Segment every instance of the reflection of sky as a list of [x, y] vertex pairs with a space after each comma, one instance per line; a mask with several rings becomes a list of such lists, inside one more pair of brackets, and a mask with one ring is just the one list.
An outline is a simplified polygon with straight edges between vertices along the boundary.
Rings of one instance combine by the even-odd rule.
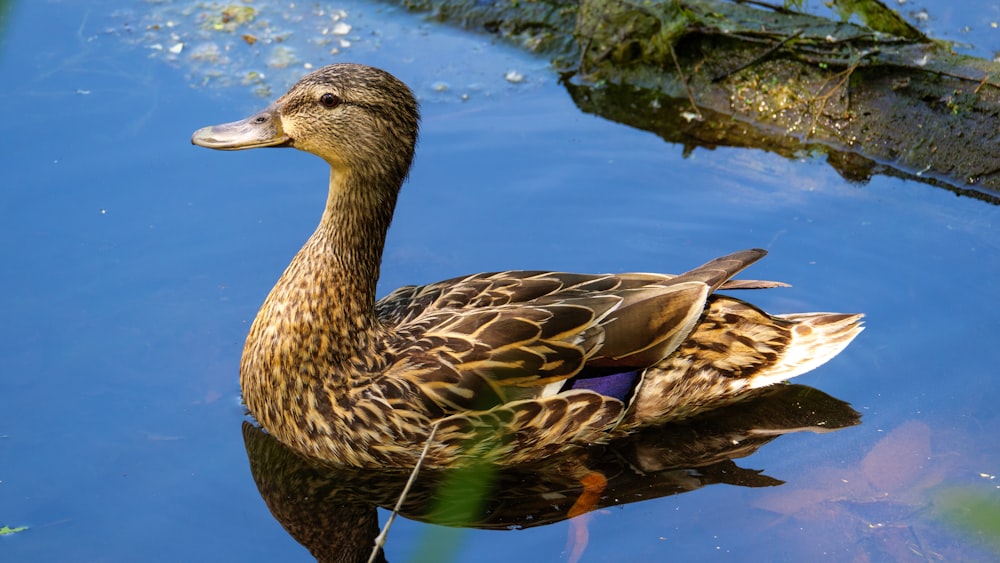
[[[250, 478], [240, 437], [237, 372], [243, 338], [261, 300], [318, 219], [327, 176], [322, 162], [291, 150], [224, 154], [192, 148], [188, 137], [197, 127], [238, 118], [266, 102], [245, 89], [191, 89], [188, 69], [167, 65], [120, 41], [115, 2], [94, 1], [87, 6], [22, 2], [16, 7], [0, 60], [4, 179], [0, 188], [0, 294], [5, 295], [0, 350], [4, 363], [0, 394], [0, 524], [32, 528], [2, 542], [12, 560], [307, 559], [265, 510]], [[760, 151], [696, 149], [688, 158], [656, 137], [579, 113], [540, 62], [469, 36], [426, 25], [401, 45], [388, 35], [356, 59], [390, 68], [418, 87], [426, 110], [417, 162], [391, 230], [380, 291], [476, 271], [512, 268], [680, 271], [737, 248], [764, 246], [773, 252], [746, 275], [791, 282], [792, 288], [739, 295], [775, 311], [822, 310], [866, 311], [869, 327], [843, 355], [800, 380], [853, 403], [866, 416], [861, 427], [824, 436], [784, 436], [743, 463], [800, 486], [806, 467], [858, 463], [886, 432], [915, 419], [932, 429], [932, 463], [956, 485], [979, 486], [973, 476], [1000, 463], [987, 430], [997, 423], [995, 370], [1000, 354], [990, 342], [999, 332], [997, 208], [923, 185], [878, 177], [866, 186], [849, 185], [820, 161], [793, 162]], [[755, 492], [714, 486], [698, 492], [609, 511], [592, 517], [589, 553], [599, 558], [698, 558], [736, 548], [766, 560], [772, 552], [763, 529], [792, 534], [804, 524], [754, 508]], [[463, 557], [482, 562], [525, 552], [540, 560], [556, 558], [565, 544], [566, 524], [515, 533], [466, 532]], [[404, 559], [426, 527], [403, 520], [390, 534], [390, 560]], [[433, 91], [435, 82], [463, 85], [492, 81], [489, 92], [462, 103]], [[526, 83], [511, 86], [501, 76], [509, 68], [525, 69]], [[377, 26], [377, 11], [367, 7], [364, 25]], [[903, 520], [921, 534], [931, 523]]]

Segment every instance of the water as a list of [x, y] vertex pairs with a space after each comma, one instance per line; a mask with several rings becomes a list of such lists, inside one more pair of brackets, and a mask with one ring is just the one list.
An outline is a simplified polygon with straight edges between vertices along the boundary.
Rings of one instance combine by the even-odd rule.
[[[996, 439], [1000, 321], [998, 207], [921, 184], [880, 177], [863, 186], [848, 184], [822, 162], [786, 160], [760, 151], [696, 149], [690, 156], [654, 136], [579, 113], [544, 62], [381, 6], [350, 5], [357, 29], [385, 28], [379, 41], [356, 40], [350, 59], [388, 68], [416, 87], [424, 107], [423, 130], [414, 172], [402, 195], [387, 246], [380, 291], [472, 272], [514, 267], [578, 271], [680, 271], [735, 249], [762, 246], [772, 253], [748, 273], [794, 285], [747, 296], [770, 311], [830, 310], [867, 312], [867, 330], [836, 360], [798, 380], [849, 403], [864, 416], [861, 425], [827, 434], [798, 433], [778, 438], [737, 464], [787, 482], [780, 487], [750, 488], [719, 485], [593, 513], [584, 561], [746, 559], [996, 559], [998, 534], [975, 535], [998, 513], [1000, 460]], [[15, 6], [0, 47], [3, 186], [0, 190], [0, 282], [5, 321], [0, 329], [0, 526], [29, 528], [0, 538], [0, 559], [7, 561], [310, 560], [310, 556], [270, 515], [250, 474], [241, 431], [237, 366], [243, 338], [266, 292], [315, 224], [325, 195], [326, 165], [294, 150], [223, 154], [191, 147], [187, 139], [197, 127], [242, 117], [268, 101], [243, 86], [192, 88], [202, 75], [134, 40], [151, 5], [94, 0], [85, 2], [21, 2]], [[572, 522], [504, 532], [442, 528], [402, 519], [393, 527], [386, 553], [391, 561], [411, 560], [426, 540], [448, 544], [461, 561], [565, 560]], [[974, 52], [987, 57], [999, 44], [989, 23], [998, 6], [961, 10], [924, 3], [943, 34], [974, 38]], [[977, 18], [973, 31], [957, 31], [947, 13]], [[986, 516], [976, 518], [970, 498], [987, 503]], [[513, 68], [526, 78], [515, 85], [502, 77]]]

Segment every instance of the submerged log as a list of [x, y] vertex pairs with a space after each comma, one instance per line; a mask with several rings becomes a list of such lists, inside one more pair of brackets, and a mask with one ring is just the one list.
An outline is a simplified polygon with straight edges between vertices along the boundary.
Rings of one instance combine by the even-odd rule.
[[799, 13], [760, 2], [737, 3], [715, 0], [399, 0], [412, 9], [431, 12], [437, 19], [500, 35], [531, 50], [547, 54], [564, 74], [564, 83], [582, 110], [658, 134], [667, 140], [693, 146], [751, 146], [788, 155], [825, 153], [830, 164], [851, 181], [864, 182], [874, 174], [887, 174], [916, 180], [1000, 204], [1000, 63], [952, 53], [948, 45], [928, 39], [873, 0], [854, 3], [879, 9], [865, 21], [879, 29]]

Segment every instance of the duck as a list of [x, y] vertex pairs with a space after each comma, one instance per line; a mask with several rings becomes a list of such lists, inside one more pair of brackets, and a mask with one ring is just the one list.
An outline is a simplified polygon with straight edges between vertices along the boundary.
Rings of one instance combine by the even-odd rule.
[[824, 313], [771, 314], [718, 290], [766, 289], [786, 284], [734, 277], [767, 253], [761, 249], [741, 250], [713, 260], [679, 275], [650, 273], [585, 274], [550, 271], [501, 271], [468, 275], [424, 285], [407, 285], [377, 299], [376, 289], [385, 241], [400, 190], [409, 175], [418, 137], [419, 107], [413, 91], [389, 72], [362, 64], [338, 63], [310, 72], [264, 110], [238, 121], [201, 128], [192, 135], [192, 144], [220, 151], [287, 146], [319, 156], [330, 165], [328, 192], [319, 224], [269, 292], [249, 330], [239, 367], [242, 396], [251, 417], [270, 434], [297, 453], [332, 466], [380, 470], [459, 467], [479, 463], [513, 466], [607, 442], [646, 427], [671, 424], [735, 402], [755, 391], [813, 370], [840, 353], [862, 331], [862, 314]]

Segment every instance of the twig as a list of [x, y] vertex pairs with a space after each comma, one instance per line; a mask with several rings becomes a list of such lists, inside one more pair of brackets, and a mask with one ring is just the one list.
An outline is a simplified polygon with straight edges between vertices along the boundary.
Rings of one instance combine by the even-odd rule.
[[668, 47], [677, 72], [685, 88], [690, 105], [691, 104], [693, 112], [696, 114], [697, 121], [702, 121], [703, 117], [697, 106], [687, 78], [684, 74], [675, 51], [672, 45], [668, 43]]
[[711, 82], [716, 83], [730, 76], [759, 63], [771, 55], [792, 40], [797, 38], [803, 34], [804, 30], [800, 29], [793, 34], [783, 39], [776, 44], [772, 46], [763, 53], [746, 63], [713, 78]]
[[[815, 132], [817, 124], [825, 109], [828, 102], [835, 93], [846, 85], [854, 71], [861, 65], [863, 59], [873, 54], [878, 51], [864, 51], [856, 57], [848, 68], [827, 80], [821, 85], [817, 95], [812, 101], [818, 102], [818, 106], [813, 114], [813, 119], [807, 135], [811, 135]], [[830, 81], [840, 76], [840, 79], [833, 87], [828, 90], [826, 88]]]
[[982, 87], [988, 83], [990, 77], [988, 73], [984, 75], [984, 76], [973, 92], [973, 94], [978, 95], [979, 91]]
[[380, 533], [375, 539], [374, 545], [367, 563], [373, 563], [376, 561], [379, 551], [382, 550], [387, 540], [387, 535], [391, 525], [401, 509], [406, 497], [418, 474], [421, 466], [428, 453], [430, 446], [441, 421], [440, 419], [433, 423], [420, 456], [417, 461], [390, 515]]

